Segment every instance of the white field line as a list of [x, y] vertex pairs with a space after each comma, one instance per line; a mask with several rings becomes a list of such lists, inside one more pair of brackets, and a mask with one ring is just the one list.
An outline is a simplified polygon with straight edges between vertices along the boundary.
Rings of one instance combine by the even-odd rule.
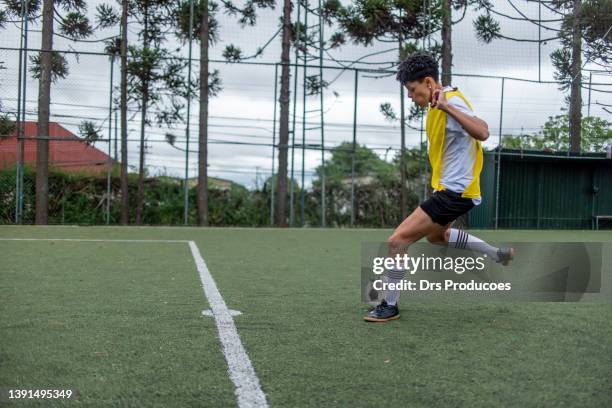
[[199, 273], [205, 295], [212, 310], [212, 314], [215, 320], [223, 350], [228, 366], [229, 375], [234, 385], [239, 407], [243, 408], [252, 407], [268, 407], [266, 397], [262, 390], [257, 376], [250, 360], [242, 344], [233, 320], [232, 315], [220, 293], [213, 279], [197, 246], [194, 241], [180, 240], [138, 240], [116, 239], [80, 239], [58, 238], [0, 238], [0, 241], [57, 241], [80, 242], [108, 242], [131, 243], [188, 243]]
[[267, 400], [260, 386], [258, 378], [247, 354], [242, 344], [230, 312], [225, 303], [203, 259], [197, 246], [193, 240], [188, 242], [199, 273], [204, 291], [209, 303], [215, 320], [223, 350], [228, 366], [229, 375], [234, 384], [239, 407], [268, 407]]
[[88, 239], [66, 238], [0, 238], [0, 241], [57, 241], [80, 242], [108, 242], [131, 243], [188, 243], [188, 240], [160, 240], [132, 239]]

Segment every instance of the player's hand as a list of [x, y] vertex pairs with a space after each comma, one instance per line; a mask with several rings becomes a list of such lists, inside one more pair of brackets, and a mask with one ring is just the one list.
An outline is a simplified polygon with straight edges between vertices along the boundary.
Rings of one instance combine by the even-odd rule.
[[446, 111], [448, 107], [448, 102], [444, 94], [441, 89], [437, 89], [433, 91], [431, 106], [437, 108], [441, 110]]

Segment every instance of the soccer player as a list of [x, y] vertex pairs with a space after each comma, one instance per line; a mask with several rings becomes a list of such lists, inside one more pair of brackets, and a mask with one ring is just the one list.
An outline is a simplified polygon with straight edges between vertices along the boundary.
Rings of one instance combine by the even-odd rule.
[[[427, 107], [426, 131], [429, 143], [428, 155], [432, 170], [431, 184], [434, 194], [413, 211], [395, 230], [388, 240], [389, 256], [403, 253], [408, 245], [425, 237], [431, 243], [478, 251], [505, 265], [514, 257], [514, 250], [510, 248], [497, 248], [459, 229], [451, 228], [452, 222], [481, 202], [479, 178], [483, 163], [483, 155], [481, 143], [489, 137], [488, 124], [477, 116], [469, 102], [459, 89], [449, 86], [443, 87], [439, 81], [438, 63], [428, 53], [418, 52], [411, 55], [400, 64], [396, 78], [408, 91], [408, 97], [422, 108]], [[365, 316], [364, 320], [372, 322], [384, 322], [399, 318], [399, 310], [397, 304], [400, 294], [400, 290], [388, 290], [383, 301]], [[399, 283], [404, 279], [405, 270], [389, 270], [388, 283]]]

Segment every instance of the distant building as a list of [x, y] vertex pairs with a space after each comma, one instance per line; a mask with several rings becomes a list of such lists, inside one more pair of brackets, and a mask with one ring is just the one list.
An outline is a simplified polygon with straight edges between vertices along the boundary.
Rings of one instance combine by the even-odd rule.
[[[214, 189], [224, 191], [230, 191], [231, 187], [235, 183], [230, 180], [213, 177], [208, 177], [208, 185], [209, 189]], [[196, 187], [198, 182], [197, 177], [188, 179], [189, 187]]]
[[[229, 191], [233, 185], [241, 188], [245, 188], [245, 187], [230, 180], [213, 177], [208, 177], [208, 187], [210, 190], [214, 190]], [[162, 176], [157, 178], [164, 179], [166, 182], [170, 182], [175, 184], [182, 185], [184, 179], [179, 177], [174, 177]], [[198, 177], [193, 177], [188, 179], [188, 184], [189, 188], [195, 188], [198, 183]]]
[[[98, 175], [106, 174], [110, 166], [114, 165], [114, 160], [106, 154], [93, 146], [88, 145], [80, 138], [56, 122], [49, 122], [49, 137], [53, 139], [49, 141], [49, 166], [60, 171]], [[24, 164], [34, 168], [36, 167], [38, 122], [25, 122], [24, 137]], [[0, 169], [14, 166], [17, 161], [17, 128], [10, 136], [0, 137]]]

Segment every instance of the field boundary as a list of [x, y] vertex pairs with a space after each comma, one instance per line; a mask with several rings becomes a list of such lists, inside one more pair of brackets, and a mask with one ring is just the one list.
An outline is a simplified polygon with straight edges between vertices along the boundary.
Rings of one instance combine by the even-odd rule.
[[109, 242], [132, 243], [188, 243], [191, 241], [185, 240], [157, 240], [135, 239], [91, 239], [83, 238], [85, 239], [71, 238], [0, 238], [0, 241], [56, 241], [79, 242]]
[[241, 341], [232, 316], [194, 240], [184, 240], [102, 239], [54, 238], [0, 238], [0, 241], [45, 241], [131, 243], [171, 243], [188, 244], [200, 278], [205, 296], [212, 311], [212, 316], [214, 317], [223, 353], [227, 363], [229, 376], [235, 387], [235, 393], [239, 407], [268, 407], [267, 401], [249, 357]]

